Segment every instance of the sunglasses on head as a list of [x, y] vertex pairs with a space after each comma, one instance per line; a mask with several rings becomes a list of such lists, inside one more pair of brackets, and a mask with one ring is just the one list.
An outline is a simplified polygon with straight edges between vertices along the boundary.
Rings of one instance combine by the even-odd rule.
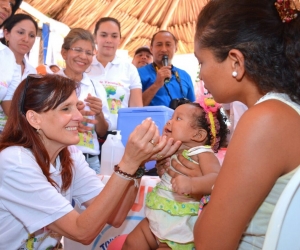
[[26, 115], [24, 108], [24, 106], [26, 94], [28, 87], [29, 83], [29, 79], [39, 79], [43, 77], [43, 75], [35, 74], [29, 74], [26, 79], [26, 81], [22, 96], [21, 95], [20, 106], [20, 112], [25, 115]]

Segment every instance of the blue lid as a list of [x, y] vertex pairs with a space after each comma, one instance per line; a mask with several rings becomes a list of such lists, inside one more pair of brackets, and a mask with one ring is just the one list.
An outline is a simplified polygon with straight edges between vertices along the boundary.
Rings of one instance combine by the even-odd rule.
[[164, 106], [145, 106], [143, 107], [135, 107], [123, 108], [119, 109], [118, 113], [130, 113], [147, 112], [164, 112], [173, 113], [174, 111], [174, 110], [168, 107]]

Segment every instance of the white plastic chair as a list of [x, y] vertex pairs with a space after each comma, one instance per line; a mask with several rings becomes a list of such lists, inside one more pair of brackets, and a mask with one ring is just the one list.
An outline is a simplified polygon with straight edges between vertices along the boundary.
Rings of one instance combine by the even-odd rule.
[[282, 193], [276, 205], [270, 220], [267, 231], [263, 247], [263, 250], [300, 250], [300, 169], [298, 169], [285, 188]]

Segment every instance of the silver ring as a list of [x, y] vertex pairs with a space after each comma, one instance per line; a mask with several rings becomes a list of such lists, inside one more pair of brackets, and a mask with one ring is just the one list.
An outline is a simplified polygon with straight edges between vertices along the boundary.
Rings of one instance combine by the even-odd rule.
[[149, 142], [154, 146], [155, 146], [155, 142], [154, 139], [151, 139]]

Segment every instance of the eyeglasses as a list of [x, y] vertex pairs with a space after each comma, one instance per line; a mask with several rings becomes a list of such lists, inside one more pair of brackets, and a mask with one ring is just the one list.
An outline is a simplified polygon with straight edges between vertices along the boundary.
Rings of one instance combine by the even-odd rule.
[[71, 48], [69, 49], [73, 51], [77, 54], [80, 54], [85, 53], [87, 57], [88, 56], [90, 57], [95, 55], [94, 54], [92, 51], [86, 50], [83, 49], [78, 47], [73, 47], [75, 48]]
[[29, 81], [30, 78], [39, 79], [43, 77], [43, 75], [35, 74], [29, 74], [26, 79], [26, 82], [24, 88], [23, 93], [21, 97], [20, 104], [20, 112], [25, 115], [26, 115], [24, 108], [25, 99], [27, 90], [28, 89]]

